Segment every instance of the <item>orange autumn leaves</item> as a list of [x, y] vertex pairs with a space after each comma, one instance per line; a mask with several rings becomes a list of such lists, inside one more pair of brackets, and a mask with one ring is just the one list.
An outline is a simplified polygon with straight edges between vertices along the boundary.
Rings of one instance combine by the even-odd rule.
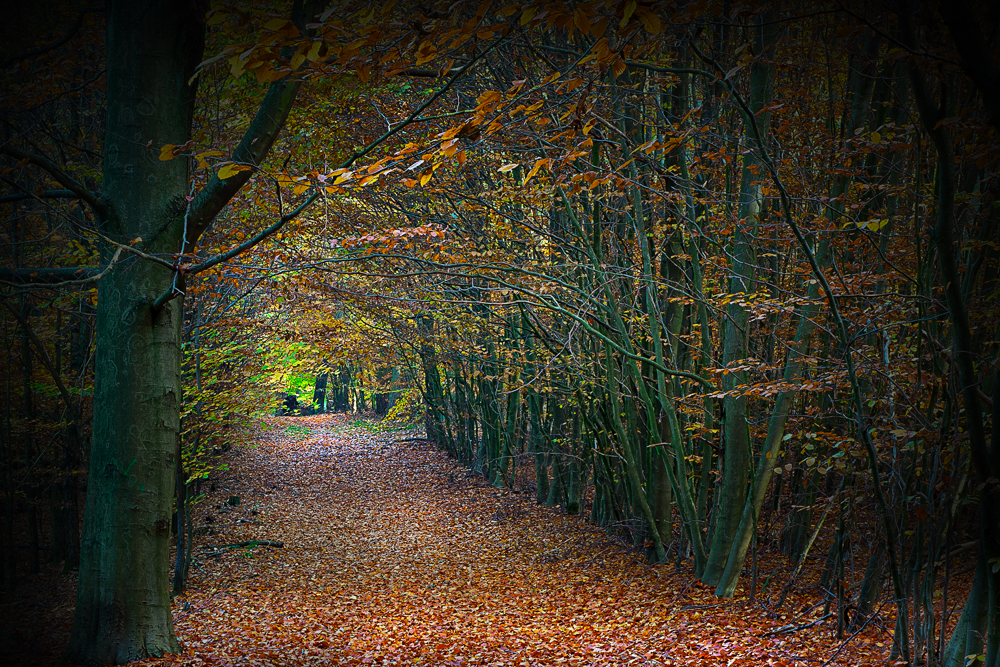
[[[350, 414], [269, 419], [269, 429], [230, 455], [231, 469], [196, 511], [198, 567], [194, 567], [188, 596], [174, 600], [175, 625], [184, 653], [142, 663], [148, 665], [238, 664], [243, 665], [540, 665], [797, 665], [826, 659], [832, 651], [829, 628], [817, 626], [795, 633], [780, 632], [781, 626], [812, 621], [823, 614], [802, 599], [786, 617], [767, 620], [762, 609], [739, 600], [721, 604], [688, 573], [669, 566], [649, 567], [640, 555], [579, 518], [534, 505], [529, 497], [485, 485], [480, 478], [415, 438], [419, 433], [378, 434], [349, 422]], [[885, 636], [872, 625], [831, 664], [860, 664], [884, 653]], [[213, 559], [203, 547], [255, 539], [283, 541], [284, 549], [232, 549]], [[229, 495], [241, 496], [238, 508], [224, 504]]]

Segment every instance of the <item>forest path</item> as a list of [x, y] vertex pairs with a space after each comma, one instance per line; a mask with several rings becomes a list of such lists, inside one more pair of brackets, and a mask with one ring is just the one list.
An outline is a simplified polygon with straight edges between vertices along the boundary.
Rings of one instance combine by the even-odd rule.
[[[815, 658], [829, 651], [827, 630], [821, 643], [804, 634], [760, 638], [763, 613], [740, 602], [721, 604], [688, 573], [674, 573], [673, 565], [650, 568], [642, 558], [584, 521], [534, 504], [533, 500], [490, 487], [425, 442], [392, 442], [393, 437], [350, 427], [342, 414], [301, 418], [277, 418], [255, 444], [230, 453], [230, 469], [196, 514], [196, 527], [216, 534], [198, 537], [197, 554], [208, 544], [226, 544], [255, 539], [283, 541], [284, 548], [228, 549], [218, 558], [199, 556], [187, 597], [176, 599], [173, 619], [185, 652], [145, 664], [312, 665], [364, 664], [487, 665], [585, 664], [704, 665], [798, 664], [797, 656]], [[238, 508], [223, 504], [229, 494], [242, 497]]]

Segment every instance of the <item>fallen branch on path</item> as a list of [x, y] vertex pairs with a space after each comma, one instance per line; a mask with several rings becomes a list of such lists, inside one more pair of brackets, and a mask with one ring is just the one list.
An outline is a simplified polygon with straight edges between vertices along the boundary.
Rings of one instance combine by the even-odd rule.
[[835, 616], [835, 613], [827, 613], [827, 614], [809, 623], [798, 625], [789, 625], [783, 626], [771, 631], [758, 635], [762, 637], [779, 635], [784, 634], [788, 634], [817, 625], [830, 617]]
[[733, 602], [729, 601], [725, 602], [710, 604], [699, 604], [685, 605], [679, 608], [682, 610], [692, 610], [705, 609], [712, 608], [729, 604]]
[[201, 548], [202, 552], [210, 556], [216, 556], [221, 555], [226, 549], [247, 548], [255, 548], [259, 546], [263, 546], [279, 548], [284, 548], [283, 542], [267, 540], [249, 540], [237, 543], [224, 545], [208, 545]]

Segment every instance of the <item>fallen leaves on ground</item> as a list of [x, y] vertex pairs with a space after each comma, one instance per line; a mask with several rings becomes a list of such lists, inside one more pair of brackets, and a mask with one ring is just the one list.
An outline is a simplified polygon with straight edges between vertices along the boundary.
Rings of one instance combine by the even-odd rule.
[[[725, 665], [820, 665], [840, 646], [828, 624], [770, 637], [763, 633], [793, 623], [807, 623], [822, 615], [822, 604], [797, 618], [794, 611], [814, 600], [787, 605], [787, 615], [769, 621], [763, 609], [740, 598], [721, 602], [684, 567], [646, 565], [644, 557], [583, 520], [535, 504], [532, 499], [492, 487], [424, 441], [350, 427], [344, 414], [323, 416], [273, 419], [256, 441], [228, 453], [230, 469], [196, 511], [198, 565], [193, 566], [188, 594], [174, 599], [173, 619], [184, 652], [137, 665]], [[882, 664], [891, 637], [873, 625], [858, 636], [830, 664]], [[253, 540], [281, 541], [283, 547], [206, 549]], [[240, 496], [237, 507], [225, 503], [230, 496]]]

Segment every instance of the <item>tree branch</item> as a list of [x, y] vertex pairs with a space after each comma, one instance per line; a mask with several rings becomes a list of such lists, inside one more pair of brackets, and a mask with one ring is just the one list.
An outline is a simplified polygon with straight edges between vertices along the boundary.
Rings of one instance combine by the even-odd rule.
[[[256, 169], [248, 170], [223, 180], [215, 176], [195, 198], [188, 219], [189, 230], [184, 247], [185, 254], [193, 248], [198, 238], [221, 208], [249, 179]], [[257, 115], [234, 154], [234, 161], [241, 162], [240, 156], [256, 150], [257, 139], [251, 139], [253, 129], [258, 125], [269, 132], [265, 139], [266, 149], [259, 150], [261, 160], [273, 143], [289, 112], [300, 83], [294, 81], [294, 89], [277, 89], [278, 83], [272, 85]], [[346, 168], [375, 149], [386, 140], [411, 123], [453, 85], [457, 79], [497, 46], [503, 40], [502, 36], [456, 71], [454, 75], [436, 92], [405, 119], [360, 150], [354, 153], [341, 164], [341, 168]], [[186, 276], [201, 272], [238, 255], [277, 232], [285, 223], [294, 218], [316, 201], [319, 196], [318, 190], [298, 207], [255, 236], [229, 251], [178, 273]], [[184, 292], [173, 285], [153, 302], [153, 308], [157, 309]], [[276, 117], [264, 111], [272, 106], [276, 113], [282, 113], [280, 123], [273, 123]]]
[[232, 161], [252, 168], [221, 180], [216, 172], [195, 197], [191, 204], [186, 235], [182, 252], [186, 254], [192, 252], [201, 236], [221, 210], [258, 170], [260, 164], [272, 146], [284, 125], [301, 85], [300, 81], [286, 80], [272, 83], [257, 113], [232, 156]]
[[[119, 246], [107, 267], [102, 270], [95, 267], [81, 267], [38, 269], [14, 269], [0, 266], [0, 281], [12, 286], [22, 288], [28, 288], [47, 287], [52, 288], [75, 285], [79, 285], [96, 282], [109, 272], [116, 263], [124, 246]], [[71, 278], [83, 274], [89, 277], [75, 280], [64, 280], [64, 278]], [[12, 280], [30, 280], [37, 282], [20, 283], [8, 282]]]
[[0, 197], [0, 204], [11, 203], [28, 199], [57, 199], [61, 198], [72, 199], [77, 199], [81, 198], [78, 194], [70, 190], [48, 190], [40, 193], [22, 193]]
[[48, 172], [51, 176], [68, 190], [72, 192], [85, 201], [95, 210], [102, 219], [107, 219], [109, 211], [108, 207], [100, 198], [90, 191], [82, 184], [78, 182], [52, 161], [47, 158], [38, 155], [27, 153], [13, 147], [5, 145], [0, 147], [0, 152], [19, 160], [26, 160]]
[[[289, 221], [296, 217], [313, 203], [319, 196], [319, 192], [314, 192], [308, 199], [288, 214], [282, 216], [274, 223], [243, 243], [226, 252], [186, 269], [178, 269], [178, 273], [184, 277], [199, 273], [235, 257], [258, 244], [278, 231]], [[152, 307], [157, 310], [170, 300], [184, 294], [183, 289], [179, 289], [175, 284], [163, 293], [153, 302]]]
[[341, 164], [339, 168], [346, 168], [350, 166], [357, 160], [368, 154], [384, 141], [392, 136], [400, 130], [416, 120], [420, 114], [435, 102], [467, 71], [495, 48], [505, 38], [501, 36], [481, 52], [471, 59], [462, 67], [456, 70], [454, 75], [436, 92], [405, 119], [395, 126], [391, 128], [363, 149], [354, 153], [345, 162]]
[[73, 409], [71, 396], [62, 381], [53, 365], [43, 344], [36, 334], [19, 312], [4, 299], [0, 296], [0, 301], [11, 313], [21, 326], [37, 349], [37, 353], [40, 359], [53, 378], [61, 396], [69, 409]]
[[[284, 126], [302, 84], [300, 80], [286, 78], [271, 84], [254, 118], [232, 155], [232, 161], [238, 164], [250, 166], [250, 170], [239, 172], [225, 179], [220, 179], [216, 173], [195, 197], [190, 206], [186, 233], [181, 253], [185, 254], [193, 251], [200, 237], [209, 226], [215, 217], [237, 192], [251, 179], [270, 150]], [[292, 14], [292, 21], [306, 35], [312, 32], [304, 29], [306, 18], [312, 18], [321, 2], [310, 1], [304, 3], [296, 1]]]

